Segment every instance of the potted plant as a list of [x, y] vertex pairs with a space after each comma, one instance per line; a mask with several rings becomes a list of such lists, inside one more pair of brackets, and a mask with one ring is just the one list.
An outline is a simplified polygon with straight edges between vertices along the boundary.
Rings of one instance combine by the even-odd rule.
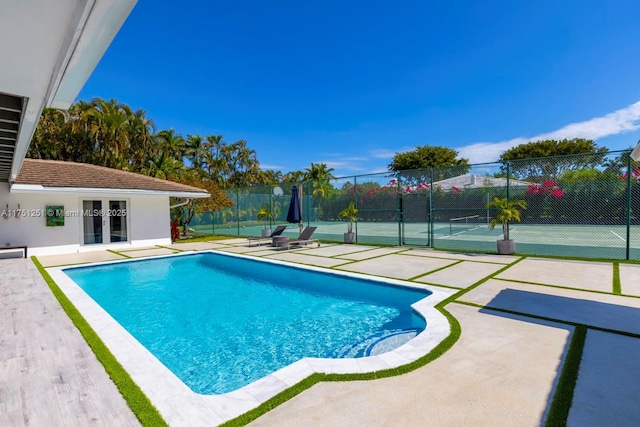
[[355, 206], [354, 202], [350, 202], [350, 204], [338, 214], [338, 219], [347, 219], [347, 233], [344, 233], [344, 243], [355, 243], [355, 234], [353, 231], [353, 222], [357, 221], [357, 216], [358, 210]]
[[498, 211], [497, 215], [490, 221], [489, 229], [493, 230], [497, 224], [501, 224], [503, 232], [503, 239], [497, 241], [497, 248], [498, 254], [515, 254], [515, 241], [509, 238], [509, 222], [514, 221], [521, 222], [520, 209], [526, 209], [527, 205], [525, 200], [510, 200], [506, 198], [502, 198], [494, 197], [492, 201], [487, 204], [486, 209], [496, 208]]
[[269, 237], [271, 233], [267, 226], [268, 221], [274, 218], [274, 214], [269, 204], [266, 204], [261, 207], [256, 216], [257, 220], [262, 220], [264, 225], [262, 232], [262, 237]]

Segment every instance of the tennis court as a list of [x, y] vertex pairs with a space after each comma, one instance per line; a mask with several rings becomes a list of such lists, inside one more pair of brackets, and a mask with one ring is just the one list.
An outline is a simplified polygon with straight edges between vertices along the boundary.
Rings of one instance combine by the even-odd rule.
[[[629, 259], [640, 260], [640, 225], [631, 225], [628, 237], [626, 225], [529, 224], [514, 223], [510, 229], [510, 237], [516, 241], [518, 253], [537, 255], [549, 255], [592, 258], [625, 259], [627, 255], [627, 240], [629, 240]], [[358, 243], [396, 245], [422, 246], [446, 249], [492, 252], [496, 252], [496, 240], [502, 238], [502, 230], [500, 226], [490, 231], [485, 217], [478, 217], [471, 221], [435, 222], [431, 232], [429, 223], [366, 222], [360, 221], [354, 225]], [[317, 221], [304, 224], [318, 227], [313, 237], [322, 240], [341, 241], [346, 230], [346, 223], [341, 221]], [[246, 226], [236, 224], [215, 229], [216, 233], [259, 236], [263, 227], [258, 225]], [[298, 235], [298, 226], [291, 223], [283, 234], [293, 237]], [[196, 231], [212, 233], [212, 225], [195, 227]]]
[[[521, 214], [522, 223], [512, 222], [510, 237], [516, 241], [516, 251], [522, 254], [629, 260], [640, 260], [640, 163], [632, 163], [628, 150], [521, 160], [498, 163], [419, 169], [390, 173], [386, 172], [326, 180], [281, 183], [277, 186], [254, 186], [226, 191], [234, 207], [204, 217], [194, 224], [209, 223], [207, 231], [222, 234], [259, 235], [261, 228], [256, 220], [256, 213], [266, 207], [272, 211], [272, 224], [284, 224], [293, 184], [301, 188], [304, 224], [318, 227], [314, 238], [341, 242], [347, 227], [345, 222], [339, 220], [342, 211], [352, 202], [358, 210], [358, 222], [354, 225], [358, 243], [420, 246], [468, 251], [496, 252], [496, 240], [501, 238], [501, 227], [490, 231], [487, 221], [498, 213], [497, 209], [487, 207], [494, 198], [521, 201], [527, 203]], [[289, 226], [285, 234], [296, 235], [297, 227]]]

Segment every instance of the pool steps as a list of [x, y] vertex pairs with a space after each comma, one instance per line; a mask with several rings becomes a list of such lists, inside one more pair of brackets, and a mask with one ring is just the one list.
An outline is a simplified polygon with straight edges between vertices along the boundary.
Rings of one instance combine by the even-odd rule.
[[372, 356], [388, 352], [393, 350], [404, 344], [416, 336], [423, 329], [413, 328], [401, 329], [380, 331], [373, 334], [352, 345], [346, 347], [339, 351], [337, 357], [342, 358], [348, 358]]

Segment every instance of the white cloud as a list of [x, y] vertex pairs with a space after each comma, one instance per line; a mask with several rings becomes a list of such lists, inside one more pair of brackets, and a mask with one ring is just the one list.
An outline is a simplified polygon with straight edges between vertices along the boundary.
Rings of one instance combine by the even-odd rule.
[[540, 134], [527, 138], [521, 137], [495, 143], [485, 142], [471, 144], [457, 149], [462, 157], [469, 159], [470, 163], [486, 163], [496, 161], [503, 152], [517, 145], [531, 141], [550, 139], [565, 139], [579, 138], [596, 139], [633, 131], [640, 129], [640, 102], [636, 102], [628, 107], [618, 110], [601, 117], [597, 117], [586, 121], [569, 124], [555, 131]]
[[516, 138], [511, 140], [494, 143], [486, 142], [476, 143], [455, 149], [459, 152], [460, 157], [468, 159], [470, 164], [487, 163], [497, 161], [503, 152], [517, 145], [528, 142], [530, 139], [520, 138]]
[[370, 173], [372, 174], [389, 173], [389, 172], [388, 168], [384, 167], [374, 168]]
[[284, 170], [285, 168], [284, 166], [274, 165], [261, 163], [260, 165], [260, 169], [263, 170]]
[[371, 158], [377, 158], [392, 159], [395, 155], [397, 153], [414, 150], [416, 147], [403, 147], [396, 150], [382, 149], [370, 150], [369, 153]]
[[323, 162], [328, 166], [326, 167], [332, 168], [335, 170], [343, 170], [362, 171], [363, 169], [361, 166], [355, 163], [349, 161], [337, 162], [326, 161], [328, 162]]

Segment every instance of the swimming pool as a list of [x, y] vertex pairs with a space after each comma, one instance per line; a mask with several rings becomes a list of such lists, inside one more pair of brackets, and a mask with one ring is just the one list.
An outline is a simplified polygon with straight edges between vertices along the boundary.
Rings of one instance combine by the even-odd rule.
[[[235, 391], [223, 394], [207, 395], [196, 393], [163, 364], [68, 276], [69, 267], [57, 267], [47, 268], [47, 272], [101, 339], [118, 361], [159, 411], [168, 423], [173, 426], [216, 425], [232, 419], [256, 407], [315, 373], [328, 374], [360, 374], [395, 368], [408, 364], [428, 354], [450, 334], [451, 327], [446, 317], [434, 308], [437, 304], [454, 294], [457, 290], [387, 278], [374, 277], [361, 274], [301, 265], [306, 270], [325, 272], [330, 271], [332, 275], [370, 280], [395, 286], [408, 286], [430, 290], [431, 295], [411, 305], [426, 321], [428, 327], [410, 341], [386, 353], [357, 358], [303, 358]], [[287, 262], [263, 258], [263, 262], [275, 265], [295, 265]], [[230, 256], [243, 259], [256, 259], [255, 256], [226, 253]], [[114, 265], [130, 261], [114, 261], [107, 264]], [[178, 258], [185, 256], [181, 254], [169, 257]]]
[[429, 290], [395, 286], [356, 278], [213, 253], [202, 253], [189, 255], [65, 269], [65, 273], [72, 279], [144, 346], [196, 393], [207, 394], [227, 393], [247, 385], [305, 357], [326, 358], [365, 357], [388, 352], [404, 344], [421, 332], [426, 326], [425, 320], [412, 309], [410, 305], [430, 295]]

